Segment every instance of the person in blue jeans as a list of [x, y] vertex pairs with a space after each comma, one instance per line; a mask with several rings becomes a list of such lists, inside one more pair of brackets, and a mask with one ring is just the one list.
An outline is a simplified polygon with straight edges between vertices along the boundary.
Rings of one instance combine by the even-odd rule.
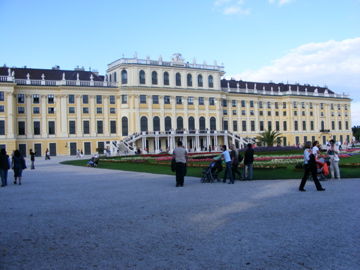
[[223, 182], [226, 183], [227, 176], [230, 180], [229, 184], [234, 184], [234, 178], [232, 172], [232, 159], [231, 159], [229, 151], [227, 149], [226, 145], [223, 145], [222, 148], [222, 158], [224, 159], [226, 166], [225, 172], [224, 175]]
[[247, 148], [244, 155], [244, 180], [252, 180], [253, 178], [253, 167], [254, 155], [254, 151], [252, 147], [252, 144], [248, 143]]
[[1, 186], [3, 187], [7, 186], [7, 181], [8, 171], [10, 167], [10, 162], [9, 157], [7, 154], [5, 149], [1, 149], [0, 152], [0, 170]]

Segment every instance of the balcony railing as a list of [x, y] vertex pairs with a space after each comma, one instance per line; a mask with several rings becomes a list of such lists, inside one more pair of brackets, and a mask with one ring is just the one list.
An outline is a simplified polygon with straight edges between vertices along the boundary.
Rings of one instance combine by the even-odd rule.
[[19, 85], [26, 85], [47, 86], [70, 86], [91, 87], [117, 87], [117, 83], [115, 82], [98, 81], [86, 80], [45, 80], [23, 79], [17, 79], [12, 76], [0, 76], [0, 82], [8, 82], [15, 83]]

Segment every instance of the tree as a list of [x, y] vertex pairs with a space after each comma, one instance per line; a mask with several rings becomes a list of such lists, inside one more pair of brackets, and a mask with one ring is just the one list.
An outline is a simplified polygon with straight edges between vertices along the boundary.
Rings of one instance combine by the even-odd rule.
[[257, 139], [261, 144], [265, 144], [267, 146], [274, 146], [272, 145], [281, 143], [281, 138], [282, 134], [278, 131], [267, 130], [263, 132], [257, 137]]
[[360, 126], [356, 126], [352, 127], [353, 136], [355, 137], [355, 140], [359, 141], [360, 139]]

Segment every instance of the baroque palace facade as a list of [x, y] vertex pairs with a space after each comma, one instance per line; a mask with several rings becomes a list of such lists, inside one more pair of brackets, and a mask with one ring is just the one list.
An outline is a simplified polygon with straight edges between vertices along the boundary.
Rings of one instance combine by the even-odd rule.
[[282, 134], [281, 145], [297, 145], [307, 141], [319, 140], [323, 144], [331, 138], [343, 142], [348, 142], [352, 139], [351, 126], [351, 99], [344, 95], [339, 95], [326, 88], [307, 85], [264, 83], [259, 83], [222, 79], [224, 72], [223, 66], [191, 63], [184, 61], [180, 54], [174, 54], [171, 61], [130, 58], [122, 58], [109, 64], [105, 77], [79, 68], [72, 71], [62, 70], [58, 67], [49, 69], [16, 68], [0, 67], [0, 147], [5, 147], [9, 151], [19, 149], [25, 156], [31, 147], [39, 155], [44, 155], [45, 149], [49, 148], [51, 155], [75, 155], [78, 148], [88, 155], [108, 147], [116, 153], [130, 153], [139, 148], [154, 153], [174, 148], [176, 140], [182, 139], [186, 147], [192, 151], [216, 150], [218, 145], [234, 143], [241, 148], [265, 130], [277, 130]]

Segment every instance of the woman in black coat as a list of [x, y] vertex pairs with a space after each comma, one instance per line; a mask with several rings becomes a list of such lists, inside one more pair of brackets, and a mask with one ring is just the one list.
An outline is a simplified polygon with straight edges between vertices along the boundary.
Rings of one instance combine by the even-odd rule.
[[23, 169], [26, 169], [25, 159], [23, 157], [19, 151], [20, 150], [15, 150], [14, 155], [12, 159], [12, 166], [14, 173], [14, 184], [17, 184], [17, 180], [19, 181], [19, 185], [21, 185], [22, 173]]

